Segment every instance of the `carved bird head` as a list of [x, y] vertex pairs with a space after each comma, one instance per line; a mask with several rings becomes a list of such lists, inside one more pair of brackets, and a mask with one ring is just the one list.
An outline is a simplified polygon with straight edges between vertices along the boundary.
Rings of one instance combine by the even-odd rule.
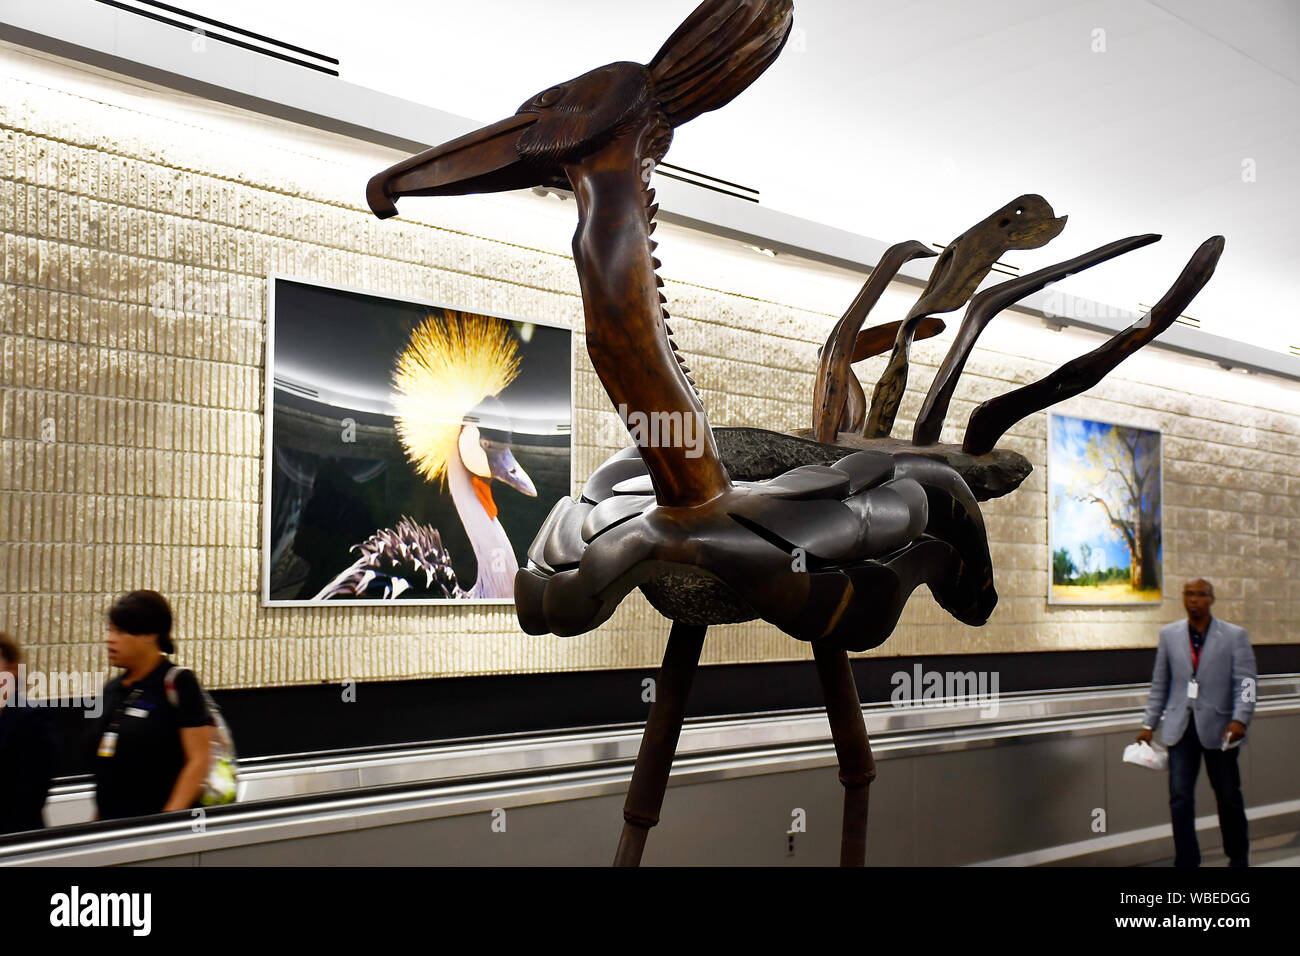
[[756, 80], [778, 56], [793, 26], [792, 0], [705, 0], [670, 37], [649, 64], [615, 62], [548, 88], [527, 100], [513, 116], [400, 162], [370, 179], [366, 200], [378, 218], [396, 215], [395, 199], [402, 196], [447, 196], [545, 186], [569, 187], [565, 166], [585, 162], [620, 134], [642, 126], [652, 131], [648, 158], [657, 162], [667, 150], [673, 129], [701, 114], [724, 106]]

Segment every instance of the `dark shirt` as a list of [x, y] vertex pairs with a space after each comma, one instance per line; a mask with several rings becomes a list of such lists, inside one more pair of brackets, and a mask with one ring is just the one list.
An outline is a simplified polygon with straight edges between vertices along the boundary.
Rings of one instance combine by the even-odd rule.
[[[154, 670], [131, 686], [123, 685], [123, 674], [105, 684], [102, 714], [96, 722], [90, 743], [95, 749], [92, 762], [96, 783], [96, 798], [100, 820], [161, 813], [186, 762], [180, 735], [181, 728], [206, 726], [211, 722], [197, 678], [187, 669], [178, 671], [175, 679], [176, 707], [166, 698], [165, 677], [174, 664], [165, 657]], [[115, 723], [118, 736], [113, 757], [98, 756], [100, 741]]]
[[57, 743], [49, 710], [31, 701], [22, 704], [12, 701], [0, 709], [0, 833], [11, 833], [44, 828], [42, 813], [55, 768]]
[[1189, 620], [1188, 627], [1189, 639], [1191, 644], [1194, 667], [1194, 674], [1199, 665], [1199, 658], [1204, 646], [1205, 641], [1213, 619], [1211, 618], [1204, 631], [1199, 631], [1195, 629]]

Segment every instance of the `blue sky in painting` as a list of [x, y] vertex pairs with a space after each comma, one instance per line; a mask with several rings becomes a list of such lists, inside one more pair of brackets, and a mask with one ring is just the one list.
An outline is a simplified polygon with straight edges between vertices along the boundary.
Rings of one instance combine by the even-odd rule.
[[1126, 567], [1130, 562], [1128, 552], [1118, 534], [1111, 529], [1100, 505], [1076, 501], [1062, 492], [1070, 483], [1074, 463], [1083, 461], [1088, 442], [1113, 430], [1113, 425], [1053, 414], [1050, 433], [1049, 463], [1049, 506], [1052, 511], [1050, 551], [1054, 552], [1064, 546], [1077, 567], [1081, 564], [1080, 545], [1086, 543], [1092, 547], [1091, 566], [1085, 570], [1100, 570], [1110, 567]]

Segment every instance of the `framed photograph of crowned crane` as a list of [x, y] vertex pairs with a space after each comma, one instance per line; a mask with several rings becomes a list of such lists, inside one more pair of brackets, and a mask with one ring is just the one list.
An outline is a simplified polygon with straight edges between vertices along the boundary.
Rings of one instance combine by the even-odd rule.
[[1162, 435], [1157, 431], [1049, 413], [1048, 444], [1048, 505], [1049, 603], [1073, 605], [1149, 605], [1162, 603]]
[[262, 568], [262, 604], [268, 606], [304, 606], [406, 602], [513, 603], [514, 574], [556, 500], [572, 492], [572, 343], [570, 330], [550, 322], [491, 314], [474, 308], [398, 298], [271, 275], [268, 302]]

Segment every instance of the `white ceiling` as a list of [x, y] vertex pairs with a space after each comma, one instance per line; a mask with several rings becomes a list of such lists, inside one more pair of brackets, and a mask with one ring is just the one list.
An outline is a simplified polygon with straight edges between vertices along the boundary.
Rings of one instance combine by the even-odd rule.
[[[1216, 276], [1189, 309], [1206, 331], [1282, 351], [1300, 342], [1300, 2], [1280, 0], [795, 0], [795, 35], [777, 64], [733, 104], [679, 128], [668, 161], [758, 188], [767, 206], [887, 241], [909, 238], [942, 243], [1022, 192], [1041, 192], [1071, 222], [1049, 249], [1011, 254], [1007, 260], [1027, 271], [1130, 233], [1160, 232], [1165, 241], [1068, 281], [1068, 290], [1131, 310], [1160, 297], [1201, 239], [1222, 232], [1228, 243]], [[339, 57], [343, 79], [486, 122], [510, 114], [531, 94], [604, 63], [624, 59], [645, 62], [693, 7], [696, 0], [661, 0], [654, 4], [583, 0], [371, 0], [362, 6], [348, 0], [190, 0], [186, 8]], [[1254, 168], [1254, 182], [1243, 181], [1243, 162]]]

